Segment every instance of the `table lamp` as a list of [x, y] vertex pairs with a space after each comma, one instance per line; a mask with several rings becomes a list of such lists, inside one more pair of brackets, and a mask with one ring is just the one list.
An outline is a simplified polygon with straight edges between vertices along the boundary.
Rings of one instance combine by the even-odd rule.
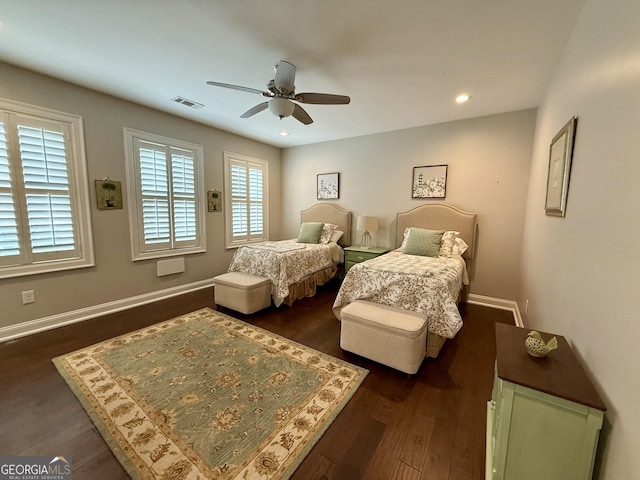
[[357, 229], [364, 231], [361, 238], [361, 245], [366, 248], [371, 248], [371, 237], [370, 232], [376, 232], [378, 229], [378, 222], [377, 217], [367, 216], [358, 216], [357, 221]]

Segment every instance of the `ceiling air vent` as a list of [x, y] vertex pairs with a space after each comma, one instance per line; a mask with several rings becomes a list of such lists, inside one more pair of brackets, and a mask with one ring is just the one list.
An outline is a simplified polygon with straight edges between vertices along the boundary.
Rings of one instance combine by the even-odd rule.
[[179, 96], [172, 99], [174, 101], [181, 104], [194, 109], [200, 109], [204, 107], [204, 105], [200, 103], [199, 103]]

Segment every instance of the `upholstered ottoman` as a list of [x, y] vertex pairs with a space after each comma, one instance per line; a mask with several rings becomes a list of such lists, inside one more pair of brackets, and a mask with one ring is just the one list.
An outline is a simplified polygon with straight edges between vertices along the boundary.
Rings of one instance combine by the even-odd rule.
[[270, 306], [271, 302], [271, 283], [268, 278], [239, 272], [230, 272], [214, 277], [214, 300], [216, 304], [232, 309], [245, 314], [250, 314], [262, 309]]
[[416, 374], [425, 356], [426, 348], [427, 323], [424, 315], [389, 306], [362, 300], [358, 300], [341, 309], [341, 328], [340, 345], [343, 349], [370, 359], [408, 374]]

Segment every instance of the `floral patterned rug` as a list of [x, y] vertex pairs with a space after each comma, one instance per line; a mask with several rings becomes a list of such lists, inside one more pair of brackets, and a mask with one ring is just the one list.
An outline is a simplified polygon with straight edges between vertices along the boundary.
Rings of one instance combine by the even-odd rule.
[[55, 358], [54, 363], [84, 407], [114, 453], [133, 479], [285, 479], [290, 476], [355, 392], [366, 376], [367, 371], [216, 311], [207, 308]]

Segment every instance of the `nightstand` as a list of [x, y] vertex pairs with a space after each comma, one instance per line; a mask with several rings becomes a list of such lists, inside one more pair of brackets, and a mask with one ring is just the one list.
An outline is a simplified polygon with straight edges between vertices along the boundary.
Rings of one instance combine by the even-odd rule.
[[367, 260], [375, 258], [388, 252], [388, 248], [372, 247], [367, 248], [362, 246], [350, 246], [344, 248], [346, 255], [346, 273], [353, 265]]

